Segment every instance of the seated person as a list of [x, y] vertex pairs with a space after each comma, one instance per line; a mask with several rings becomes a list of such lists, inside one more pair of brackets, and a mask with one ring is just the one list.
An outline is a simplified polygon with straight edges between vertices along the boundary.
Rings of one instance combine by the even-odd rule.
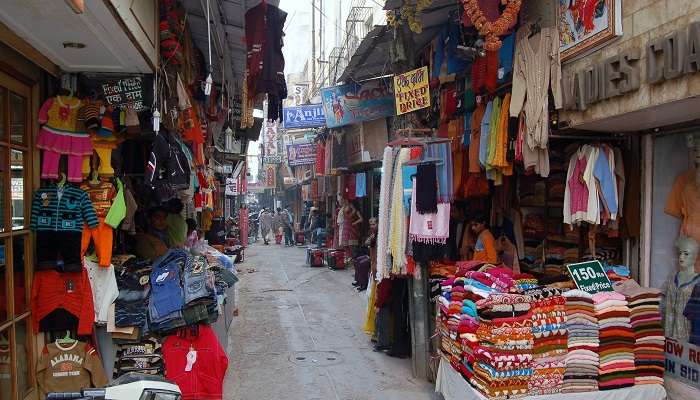
[[135, 253], [140, 258], [147, 259], [153, 261], [165, 254], [168, 250], [168, 227], [167, 218], [168, 214], [164, 209], [157, 207], [148, 211], [148, 230], [144, 233], [140, 233], [136, 235]]

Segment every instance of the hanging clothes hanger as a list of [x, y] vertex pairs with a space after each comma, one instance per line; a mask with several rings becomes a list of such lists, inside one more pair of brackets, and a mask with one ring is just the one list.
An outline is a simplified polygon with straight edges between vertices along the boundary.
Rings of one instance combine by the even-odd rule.
[[57, 186], [58, 188], [62, 188], [65, 186], [66, 180], [67, 179], [65, 173], [61, 172], [60, 175], [59, 181], [57, 182]]
[[72, 344], [76, 342], [77, 342], [77, 340], [72, 338], [70, 330], [66, 330], [66, 334], [63, 338], [59, 338], [55, 340], [57, 345], [62, 344]]

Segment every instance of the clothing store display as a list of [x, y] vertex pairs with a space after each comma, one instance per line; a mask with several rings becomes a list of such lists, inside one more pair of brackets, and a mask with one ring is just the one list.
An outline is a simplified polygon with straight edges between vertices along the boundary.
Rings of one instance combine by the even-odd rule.
[[595, 313], [594, 302], [591, 294], [577, 289], [568, 291], [563, 294], [566, 301], [566, 321], [565, 326], [568, 332], [566, 366], [562, 388], [562, 393], [590, 392], [598, 390], [598, 378], [599, 361], [598, 348], [600, 343], [599, 338], [599, 329], [598, 320]]
[[559, 53], [560, 44], [558, 28], [543, 27], [539, 33], [531, 36], [531, 25], [524, 25], [518, 29], [517, 33], [513, 72], [513, 81], [512, 96], [509, 108], [511, 117], [516, 117], [520, 114], [521, 110], [525, 110], [525, 130], [523, 148], [524, 164], [526, 168], [534, 167], [535, 172], [544, 177], [549, 176], [549, 158], [548, 149], [549, 127], [549, 103], [548, 94], [551, 86], [555, 108], [560, 109], [563, 104], [561, 81], [561, 67]]
[[599, 326], [599, 346], [598, 350], [599, 358], [599, 390], [609, 390], [632, 386], [635, 384], [635, 358], [634, 354], [635, 344], [635, 335], [631, 325], [629, 304], [624, 295], [616, 292], [600, 292], [593, 295], [594, 307]]
[[224, 350], [221, 346], [212, 328], [207, 325], [201, 324], [194, 327], [194, 332], [188, 328], [183, 329], [173, 335], [168, 336], [163, 343], [162, 351], [166, 372], [166, 378], [177, 384], [182, 392], [182, 400], [211, 400], [222, 399], [223, 393], [223, 380], [228, 367], [228, 358]]
[[681, 281], [681, 274], [677, 272], [670, 276], [665, 285], [664, 308], [664, 327], [666, 336], [684, 342], [689, 342], [692, 327], [691, 320], [685, 317], [684, 314], [686, 307], [693, 295], [695, 288], [700, 286], [700, 274], [694, 276], [693, 278], [686, 282]]
[[389, 233], [389, 248], [392, 262], [391, 271], [395, 274], [405, 270], [407, 265], [406, 252], [406, 240], [407, 234], [406, 213], [403, 207], [403, 187], [402, 183], [403, 175], [402, 165], [410, 159], [410, 149], [406, 148], [402, 148], [396, 158], [392, 178], [393, 182], [391, 192], [391, 205], [389, 221], [390, 230]]
[[101, 388], [109, 383], [96, 350], [87, 343], [76, 341], [71, 344], [48, 343], [43, 349], [37, 364], [36, 377], [42, 396], [55, 392], [78, 392], [85, 388]]
[[[52, 270], [35, 271], [33, 280], [31, 297], [32, 319], [35, 332], [50, 330], [77, 329], [79, 335], [91, 335], [96, 317], [91, 286], [87, 272], [83, 267], [82, 272], [59, 272]], [[66, 312], [78, 320], [76, 326], [68, 327], [62, 326], [72, 321], [66, 321], [66, 318], [51, 318], [51, 314], [60, 312], [64, 317]], [[50, 329], [40, 329], [41, 321], [48, 317], [54, 322], [59, 320], [62, 325], [45, 327]]]
[[355, 182], [356, 186], [355, 193], [357, 198], [362, 198], [367, 196], [367, 177], [365, 173], [359, 173], [355, 175]]
[[391, 211], [391, 185], [393, 180], [394, 166], [396, 154], [393, 148], [389, 147], [385, 147], [383, 155], [383, 166], [379, 196], [379, 209], [378, 222], [377, 245], [377, 280], [381, 280], [389, 276], [389, 268], [387, 260], [387, 255], [389, 251], [389, 239], [390, 235], [389, 228], [390, 226], [389, 219]]
[[418, 185], [415, 177], [414, 182], [413, 196], [411, 202], [411, 208], [409, 232], [409, 236], [412, 241], [428, 244], [445, 244], [449, 234], [450, 203], [441, 203], [437, 204], [436, 212], [432, 213], [425, 213], [421, 214], [417, 209], [417, 191]]
[[[676, 177], [671, 190], [668, 196], [665, 208], [665, 213], [681, 220], [681, 233], [694, 239], [700, 244], [700, 186], [696, 179], [697, 174], [695, 168], [691, 168]], [[700, 261], [700, 257], [696, 264], [696, 271]]]

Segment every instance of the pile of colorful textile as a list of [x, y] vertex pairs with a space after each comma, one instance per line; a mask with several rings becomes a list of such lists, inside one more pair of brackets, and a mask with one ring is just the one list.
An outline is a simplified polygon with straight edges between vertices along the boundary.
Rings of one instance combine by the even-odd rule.
[[528, 296], [520, 294], [492, 294], [487, 298], [477, 302], [480, 323], [477, 332], [478, 342], [474, 349], [474, 374], [469, 381], [478, 390], [488, 397], [492, 398], [497, 397], [501, 398], [526, 395], [528, 391], [528, 384], [533, 372], [532, 365], [533, 353], [532, 320], [530, 316], [530, 310], [532, 299]]
[[598, 351], [599, 357], [599, 390], [609, 390], [632, 386], [635, 384], [635, 359], [634, 355], [635, 337], [630, 320], [630, 311], [624, 295], [614, 292], [599, 292], [592, 296], [600, 329], [599, 333], [600, 343]]
[[624, 296], [628, 302], [631, 324], [635, 339], [634, 353], [635, 367], [635, 385], [648, 384], [664, 384], [663, 376], [665, 367], [665, 356], [664, 349], [665, 339], [660, 310], [661, 300], [661, 293], [658, 289], [640, 287], [634, 280], [628, 280], [614, 285], [614, 290]]
[[538, 280], [533, 276], [529, 274], [520, 274], [512, 276], [515, 281], [515, 286], [522, 291], [538, 287]]
[[620, 281], [624, 281], [630, 279], [630, 271], [628, 267], [623, 265], [605, 265], [606, 274], [611, 281], [615, 282]]
[[565, 292], [567, 317], [566, 324], [568, 339], [568, 353], [566, 357], [566, 366], [562, 391], [564, 393], [598, 391], [598, 376], [599, 360], [598, 349], [599, 345], [598, 320], [596, 316], [592, 294], [577, 289]]
[[565, 369], [565, 360], [568, 348], [566, 324], [566, 301], [561, 291], [555, 288], [540, 288], [527, 290], [526, 294], [532, 298], [531, 311], [533, 342], [533, 375], [529, 381], [528, 394], [533, 395], [542, 395], [559, 393], [563, 384]]

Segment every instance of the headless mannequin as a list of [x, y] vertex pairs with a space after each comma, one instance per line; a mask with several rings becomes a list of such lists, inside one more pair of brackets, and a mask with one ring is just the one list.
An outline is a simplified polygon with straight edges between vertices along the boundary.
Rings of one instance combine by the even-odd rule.
[[695, 272], [694, 267], [700, 248], [700, 244], [692, 238], [683, 236], [677, 240], [679, 271], [670, 277], [666, 285], [666, 294], [664, 303], [665, 307], [665, 332], [667, 337], [671, 337], [680, 341], [688, 341], [691, 328], [690, 322], [683, 314], [687, 303], [691, 296], [696, 285], [700, 283], [700, 276]]

